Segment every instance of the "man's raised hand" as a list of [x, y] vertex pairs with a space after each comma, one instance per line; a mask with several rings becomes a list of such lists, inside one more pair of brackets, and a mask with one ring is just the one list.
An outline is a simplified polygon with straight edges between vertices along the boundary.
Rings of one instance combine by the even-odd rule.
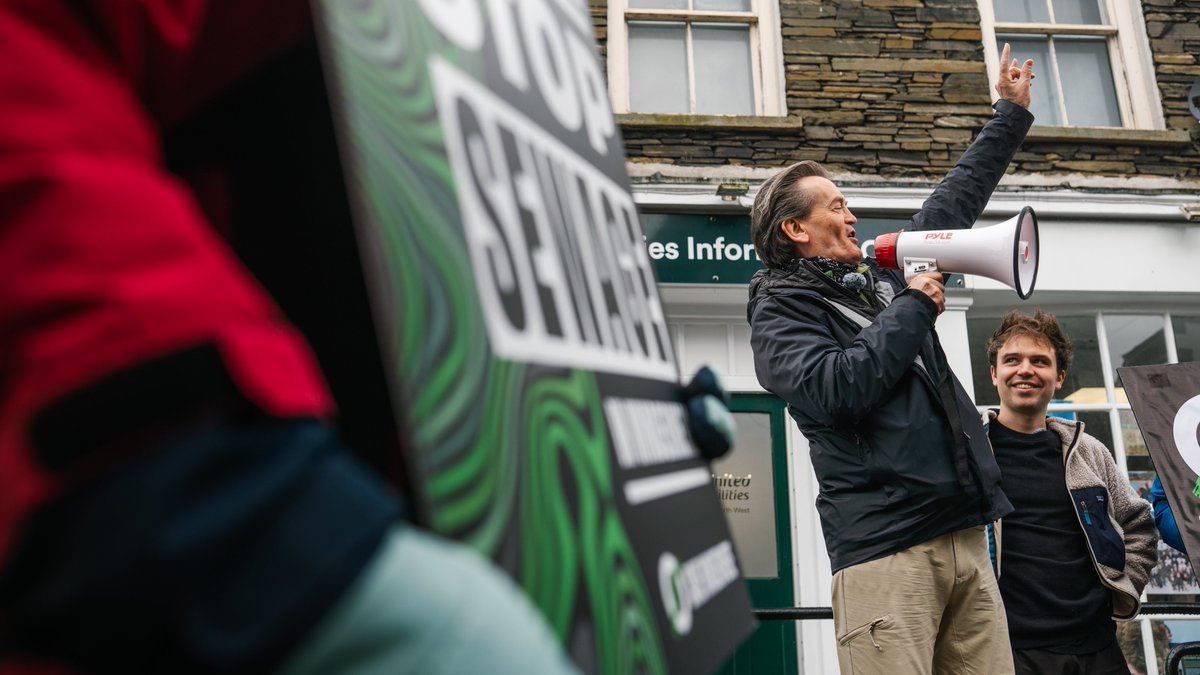
[[1028, 59], [1019, 67], [1016, 59], [1011, 57], [1010, 45], [1005, 43], [1000, 61], [999, 77], [995, 87], [1001, 98], [1028, 109], [1031, 102], [1031, 92], [1032, 82], [1035, 76], [1033, 72], [1034, 60]]

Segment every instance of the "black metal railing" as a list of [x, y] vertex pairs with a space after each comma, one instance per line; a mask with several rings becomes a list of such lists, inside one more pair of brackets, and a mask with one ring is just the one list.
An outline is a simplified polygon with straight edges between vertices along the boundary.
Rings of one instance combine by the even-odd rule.
[[[833, 619], [831, 607], [788, 607], [786, 608], [757, 608], [753, 610], [754, 616], [761, 621], [789, 621]], [[1200, 617], [1200, 604], [1179, 602], [1149, 602], [1141, 604], [1141, 614], [1168, 615], [1190, 615]]]
[[[1200, 642], [1188, 642], [1176, 646], [1169, 651], [1165, 662], [1164, 675], [1187, 675], [1200, 674]], [[831, 607], [789, 607], [785, 608], [754, 608], [753, 615], [760, 621], [783, 621], [828, 620], [833, 618]], [[1140, 613], [1150, 615], [1171, 615], [1200, 617], [1200, 604], [1179, 602], [1148, 602], [1142, 604]]]
[[833, 619], [832, 609], [828, 607], [795, 607], [791, 608], [755, 608], [753, 611], [755, 618], [761, 621], [794, 621], [824, 619]]

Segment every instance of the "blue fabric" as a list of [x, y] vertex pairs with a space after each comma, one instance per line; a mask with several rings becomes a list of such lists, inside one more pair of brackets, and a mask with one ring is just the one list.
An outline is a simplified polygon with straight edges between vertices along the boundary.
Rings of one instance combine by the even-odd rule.
[[263, 420], [235, 422], [220, 418], [176, 430], [171, 436], [124, 448], [139, 455], [99, 482], [72, 492], [48, 507], [29, 524], [27, 536], [0, 581], [0, 597], [12, 632], [5, 637], [20, 651], [54, 654], [89, 672], [268, 672], [285, 657], [344, 592], [373, 554], [399, 510], [390, 489], [341, 445], [332, 429], [312, 420]]
[[987, 537], [988, 541], [989, 555], [992, 567], [994, 573], [997, 573], [997, 559], [996, 552], [995, 529], [995, 522], [986, 524]]
[[1184, 546], [1177, 523], [1165, 494], [1161, 481], [1156, 477], [1151, 492], [1155, 521], [1162, 540], [1177, 551], [1185, 552]]

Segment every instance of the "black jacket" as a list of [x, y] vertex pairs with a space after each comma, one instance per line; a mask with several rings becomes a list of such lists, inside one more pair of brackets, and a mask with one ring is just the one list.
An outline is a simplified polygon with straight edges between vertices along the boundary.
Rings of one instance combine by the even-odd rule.
[[[811, 459], [819, 484], [818, 509], [833, 570], [883, 557], [949, 532], [990, 522], [1013, 510], [999, 486], [1000, 474], [973, 402], [951, 371], [933, 328], [938, 310], [925, 294], [908, 290], [901, 273], [880, 269], [868, 260], [882, 310], [867, 305], [803, 261], [795, 261], [789, 268], [762, 270], [752, 279], [748, 311], [757, 376], [763, 387], [787, 401], [790, 413], [809, 442]], [[1032, 114], [1006, 101], [999, 101], [994, 116], [913, 219], [910, 230], [968, 228], [975, 222], [1033, 121]], [[855, 312], [863, 318], [853, 321], [845, 312]]]

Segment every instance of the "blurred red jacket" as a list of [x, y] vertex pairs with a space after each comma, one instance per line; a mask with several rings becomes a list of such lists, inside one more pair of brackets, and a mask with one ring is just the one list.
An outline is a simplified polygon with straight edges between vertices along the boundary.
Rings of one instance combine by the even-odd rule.
[[88, 480], [121, 458], [90, 457], [55, 468], [35, 451], [30, 432], [39, 413], [59, 400], [108, 376], [198, 345], [213, 345], [229, 378], [245, 400], [271, 415], [327, 417], [334, 406], [310, 349], [240, 263], [202, 211], [189, 187], [165, 169], [160, 136], [245, 74], [292, 47], [313, 39], [308, 3], [291, 0], [0, 0], [0, 562], [8, 553], [23, 521], [39, 506], [72, 485]]

